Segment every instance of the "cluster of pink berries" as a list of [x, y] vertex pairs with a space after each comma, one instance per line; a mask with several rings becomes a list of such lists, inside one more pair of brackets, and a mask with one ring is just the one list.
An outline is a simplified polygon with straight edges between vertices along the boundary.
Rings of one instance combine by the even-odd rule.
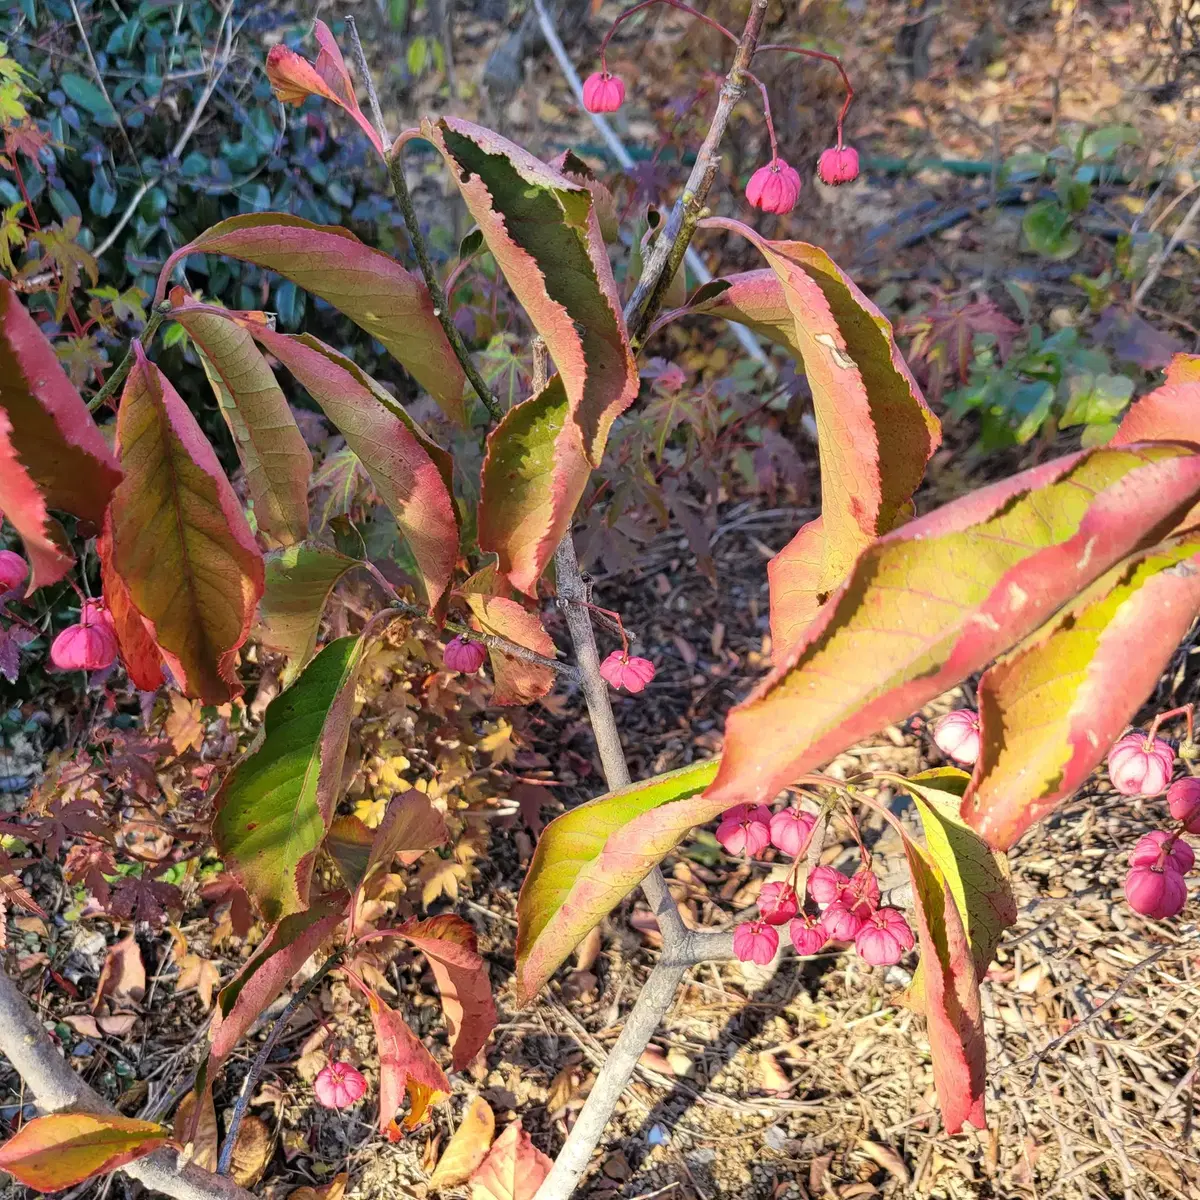
[[[914, 944], [914, 936], [903, 914], [896, 908], [880, 905], [880, 888], [874, 874], [865, 865], [851, 878], [828, 866], [818, 866], [809, 874], [807, 893], [819, 908], [819, 915], [801, 911], [801, 901], [792, 882], [769, 882], [762, 887], [758, 899], [759, 918], [736, 926], [733, 933], [733, 948], [738, 959], [764, 965], [773, 959], [779, 947], [778, 926], [786, 924], [795, 949], [802, 955], [816, 954], [828, 941], [853, 943], [860, 957], [871, 966], [894, 965]], [[728, 853], [755, 856], [771, 845], [796, 859], [807, 849], [817, 818], [793, 805], [775, 813], [764, 806], [739, 805], [725, 813], [715, 836]]]
[[1135, 731], [1118, 740], [1109, 752], [1108, 769], [1110, 779], [1117, 791], [1129, 796], [1156, 796], [1165, 791], [1170, 814], [1179, 824], [1178, 829], [1155, 831], [1141, 838], [1134, 847], [1124, 885], [1125, 898], [1135, 911], [1155, 919], [1169, 919], [1181, 912], [1187, 901], [1186, 875], [1195, 865], [1195, 853], [1182, 834], [1200, 834], [1200, 778], [1186, 776], [1171, 782], [1176, 752], [1165, 739]]

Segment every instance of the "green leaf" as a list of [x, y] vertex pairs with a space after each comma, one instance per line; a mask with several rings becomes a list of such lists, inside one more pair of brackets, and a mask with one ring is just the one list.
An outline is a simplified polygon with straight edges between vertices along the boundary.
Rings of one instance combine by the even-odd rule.
[[959, 815], [963, 795], [972, 777], [958, 768], [940, 768], [917, 773], [902, 784], [913, 795], [923, 828], [928, 854], [951, 890], [969, 940], [977, 976], [983, 979], [1004, 930], [1016, 922], [1016, 911], [1007, 859], [994, 851]]
[[992, 845], [1007, 850], [1033, 824], [1045, 817], [1083, 785], [1151, 694], [1200, 608], [1200, 538], [1185, 536], [1134, 556], [1112, 568], [1071, 604], [985, 672], [978, 686], [983, 744], [973, 783], [962, 804], [963, 817]]
[[308, 532], [308, 484], [314, 462], [276, 378], [248, 331], [242, 326], [191, 301], [181, 287], [172, 291], [171, 300], [176, 306], [170, 316], [187, 330], [214, 392], [241, 459], [259, 527], [286, 546], [303, 540]]
[[271, 702], [266, 712], [261, 743], [230, 772], [217, 795], [213, 837], [222, 856], [268, 920], [274, 922], [307, 906], [315, 854], [326, 836], [340, 792], [358, 673], [366, 649], [362, 637], [345, 637], [329, 644], [305, 669], [295, 684]]
[[[687, 833], [692, 824], [657, 820], [657, 809], [699, 794], [716, 776], [718, 760], [706, 760], [617, 790], [566, 812], [546, 826], [539, 840], [518, 900], [516, 983], [520, 1003], [528, 1004], [585, 935], [603, 919]], [[624, 828], [639, 817], [645, 818], [646, 836], [633, 844], [623, 836]]]
[[1080, 158], [1098, 158], [1103, 161], [1109, 161], [1120, 147], [1128, 145], [1135, 146], [1141, 144], [1141, 135], [1135, 127], [1128, 125], [1111, 125], [1089, 132], [1082, 140], [1080, 147]]
[[86, 110], [100, 126], [112, 127], [118, 124], [116, 112], [102, 91], [91, 81], [77, 74], [70, 73], [60, 76], [59, 84], [70, 100]]
[[0, 1168], [37, 1192], [50, 1193], [61, 1191], [139, 1159], [165, 1144], [170, 1136], [170, 1130], [155, 1123], [113, 1115], [63, 1112], [36, 1118], [26, 1123], [14, 1137], [0, 1147]]
[[1081, 373], [1071, 375], [1067, 381], [1067, 400], [1059, 425], [1064, 428], [1082, 424], [1110, 424], [1128, 405], [1134, 390], [1133, 380], [1124, 375]]
[[821, 467], [821, 516], [803, 527], [769, 564], [773, 652], [780, 655], [801, 636], [868, 542], [908, 519], [927, 461], [940, 443], [940, 425], [923, 398], [898, 349], [890, 322], [821, 249], [801, 242], [768, 241], [740, 222], [717, 220], [708, 223], [743, 234], [762, 252], [770, 267], [719, 280], [699, 291], [684, 313], [705, 313], [741, 323], [789, 349], [804, 372], [812, 392]]
[[592, 465], [599, 465], [613, 420], [636, 399], [639, 383], [618, 296], [591, 191], [495, 133], [456, 117], [422, 121], [422, 132], [445, 156], [457, 185], [492, 254], [535, 329], [542, 336], [564, 383], [572, 420], [578, 427], [585, 455]]
[[1074, 255], [1082, 246], [1082, 236], [1074, 227], [1070, 213], [1056, 200], [1047, 199], [1039, 202], [1030, 207], [1023, 220], [1022, 227], [1029, 244], [1034, 251], [1045, 257], [1058, 261], [1064, 260]]
[[389, 256], [366, 245], [348, 231], [336, 226], [322, 226], [283, 213], [263, 213], [233, 217], [216, 225], [170, 256], [160, 274], [155, 300], [161, 300], [177, 264], [193, 253], [227, 255], [276, 272], [334, 306], [374, 337], [424, 386], [453, 421], [465, 425], [462, 394], [466, 378], [435, 314], [425, 285]]
[[347, 571], [361, 564], [360, 560], [345, 556], [330, 548], [315, 542], [305, 542], [268, 554], [265, 561], [265, 587], [260, 606], [264, 645], [287, 655], [288, 661], [283, 677], [284, 686], [288, 686], [313, 656], [325, 606], [333, 589]]
[[478, 539], [481, 550], [497, 553], [499, 569], [517, 590], [535, 597], [538, 581], [571, 521], [591, 474], [575, 423], [571, 420], [562, 377], [556, 374], [541, 392], [512, 408], [488, 437], [486, 458], [483, 465], [481, 498], [478, 510]]

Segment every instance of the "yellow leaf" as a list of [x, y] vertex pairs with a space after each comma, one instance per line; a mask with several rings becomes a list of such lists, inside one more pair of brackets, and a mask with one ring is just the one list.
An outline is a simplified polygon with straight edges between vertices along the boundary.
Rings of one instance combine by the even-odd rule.
[[430, 1186], [435, 1190], [454, 1187], [465, 1182], [486, 1156], [494, 1137], [495, 1121], [493, 1112], [483, 1097], [476, 1097], [468, 1106], [459, 1125], [430, 1178]]

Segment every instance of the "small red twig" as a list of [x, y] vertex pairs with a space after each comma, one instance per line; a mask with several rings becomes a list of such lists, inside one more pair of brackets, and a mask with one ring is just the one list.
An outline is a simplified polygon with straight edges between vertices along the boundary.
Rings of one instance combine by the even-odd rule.
[[854, 97], [855, 93], [847, 73], [839, 57], [824, 52], [786, 44], [767, 44], [758, 46], [756, 53], [775, 51], [795, 54], [831, 63], [836, 67], [843, 81], [847, 94], [837, 119], [837, 149], [843, 148], [843, 124]]
[[626, 10], [617, 17], [607, 32], [601, 44], [600, 57], [602, 71], [607, 75], [606, 53], [609, 42], [619, 26], [639, 11], [658, 3], [664, 3], [688, 14], [715, 29], [736, 46], [739, 42], [739, 38], [717, 21], [707, 16], [681, 0], [641, 0], [643, 1]]

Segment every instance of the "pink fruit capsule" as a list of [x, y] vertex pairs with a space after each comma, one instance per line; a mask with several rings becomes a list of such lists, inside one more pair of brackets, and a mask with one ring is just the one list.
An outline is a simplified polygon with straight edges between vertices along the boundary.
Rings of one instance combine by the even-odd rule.
[[801, 914], [789, 923], [789, 934], [794, 947], [800, 955], [814, 955], [825, 945], [828, 938], [820, 919], [807, 914]]
[[822, 182], [831, 186], [837, 186], [854, 181], [859, 173], [859, 156], [854, 148], [847, 146], [836, 146], [825, 149], [819, 157], [817, 171]]
[[619, 651], [613, 651], [600, 665], [600, 675], [613, 687], [619, 689], [623, 687], [633, 694], [640, 693], [655, 676], [656, 670], [652, 662], [645, 658], [630, 656]]
[[740, 924], [733, 930], [733, 948], [738, 959], [742, 961], [752, 961], [759, 965], [765, 965], [771, 962], [778, 948], [779, 936], [776, 929], [764, 921], [758, 920]]
[[582, 89], [584, 106], [587, 111], [594, 113], [605, 113], [617, 111], [623, 103], [625, 96], [625, 85], [619, 77], [606, 71], [592, 73], [584, 83]]
[[816, 823], [815, 816], [797, 807], [791, 806], [773, 814], [770, 821], [770, 836], [772, 844], [795, 859], [804, 853]]
[[959, 709], [943, 715], [933, 726], [932, 734], [935, 745], [950, 758], [964, 765], [973, 765], [978, 758], [981, 746], [981, 728], [978, 713], [970, 709]]
[[314, 1089], [318, 1102], [325, 1107], [340, 1109], [356, 1103], [367, 1091], [367, 1082], [363, 1074], [349, 1063], [337, 1062], [326, 1066], [319, 1072], [314, 1082]]
[[1168, 787], [1167, 800], [1171, 815], [1183, 824], [1185, 831], [1191, 834], [1200, 834], [1200, 779], [1188, 776], [1177, 780]]
[[477, 672], [483, 664], [487, 653], [485, 647], [481, 642], [469, 640], [460, 635], [455, 637], [443, 647], [443, 662], [447, 670], [469, 674]]
[[1187, 888], [1182, 874], [1169, 864], [1164, 867], [1146, 866], [1135, 866], [1130, 869], [1124, 883], [1124, 891], [1127, 901], [1135, 911], [1155, 919], [1168, 919], [1175, 916], [1184, 908], [1187, 898]]
[[1157, 830], [1140, 838], [1130, 855], [1130, 865], [1134, 867], [1156, 867], [1171, 866], [1183, 875], [1192, 870], [1195, 863], [1195, 854], [1189, 843], [1167, 831]]
[[772, 925], [782, 925], [796, 916], [798, 909], [798, 899], [794, 890], [789, 883], [776, 881], [764, 884], [758, 896], [758, 907], [763, 920]]
[[716, 832], [717, 839], [727, 853], [752, 857], [762, 852], [768, 846], [770, 839], [769, 826], [770, 810], [763, 806], [739, 805], [725, 812]]
[[0, 595], [16, 590], [22, 586], [27, 578], [29, 573], [28, 562], [19, 554], [9, 550], [0, 550]]
[[840, 901], [833, 901], [824, 911], [820, 919], [822, 927], [830, 939], [845, 942], [854, 940], [864, 923], [864, 918]]
[[810, 874], [808, 880], [808, 891], [815, 901], [822, 906], [827, 905], [839, 899], [843, 890], [851, 882], [844, 874], [828, 866], [817, 866]]
[[862, 925], [855, 938], [855, 948], [861, 958], [871, 966], [887, 966], [896, 964], [905, 952], [911, 949], [915, 943], [914, 936], [903, 914], [896, 908], [884, 907], [879, 909]]
[[801, 190], [801, 182], [798, 172], [781, 159], [776, 158], [753, 173], [746, 187], [746, 198], [751, 205], [766, 212], [781, 214], [789, 212], [795, 207]]
[[1108, 771], [1111, 782], [1118, 791], [1126, 795], [1157, 795], [1167, 788], [1173, 772], [1175, 754], [1170, 745], [1160, 738], [1149, 739], [1141, 733], [1133, 732], [1122, 737], [1113, 746], [1108, 755]]

